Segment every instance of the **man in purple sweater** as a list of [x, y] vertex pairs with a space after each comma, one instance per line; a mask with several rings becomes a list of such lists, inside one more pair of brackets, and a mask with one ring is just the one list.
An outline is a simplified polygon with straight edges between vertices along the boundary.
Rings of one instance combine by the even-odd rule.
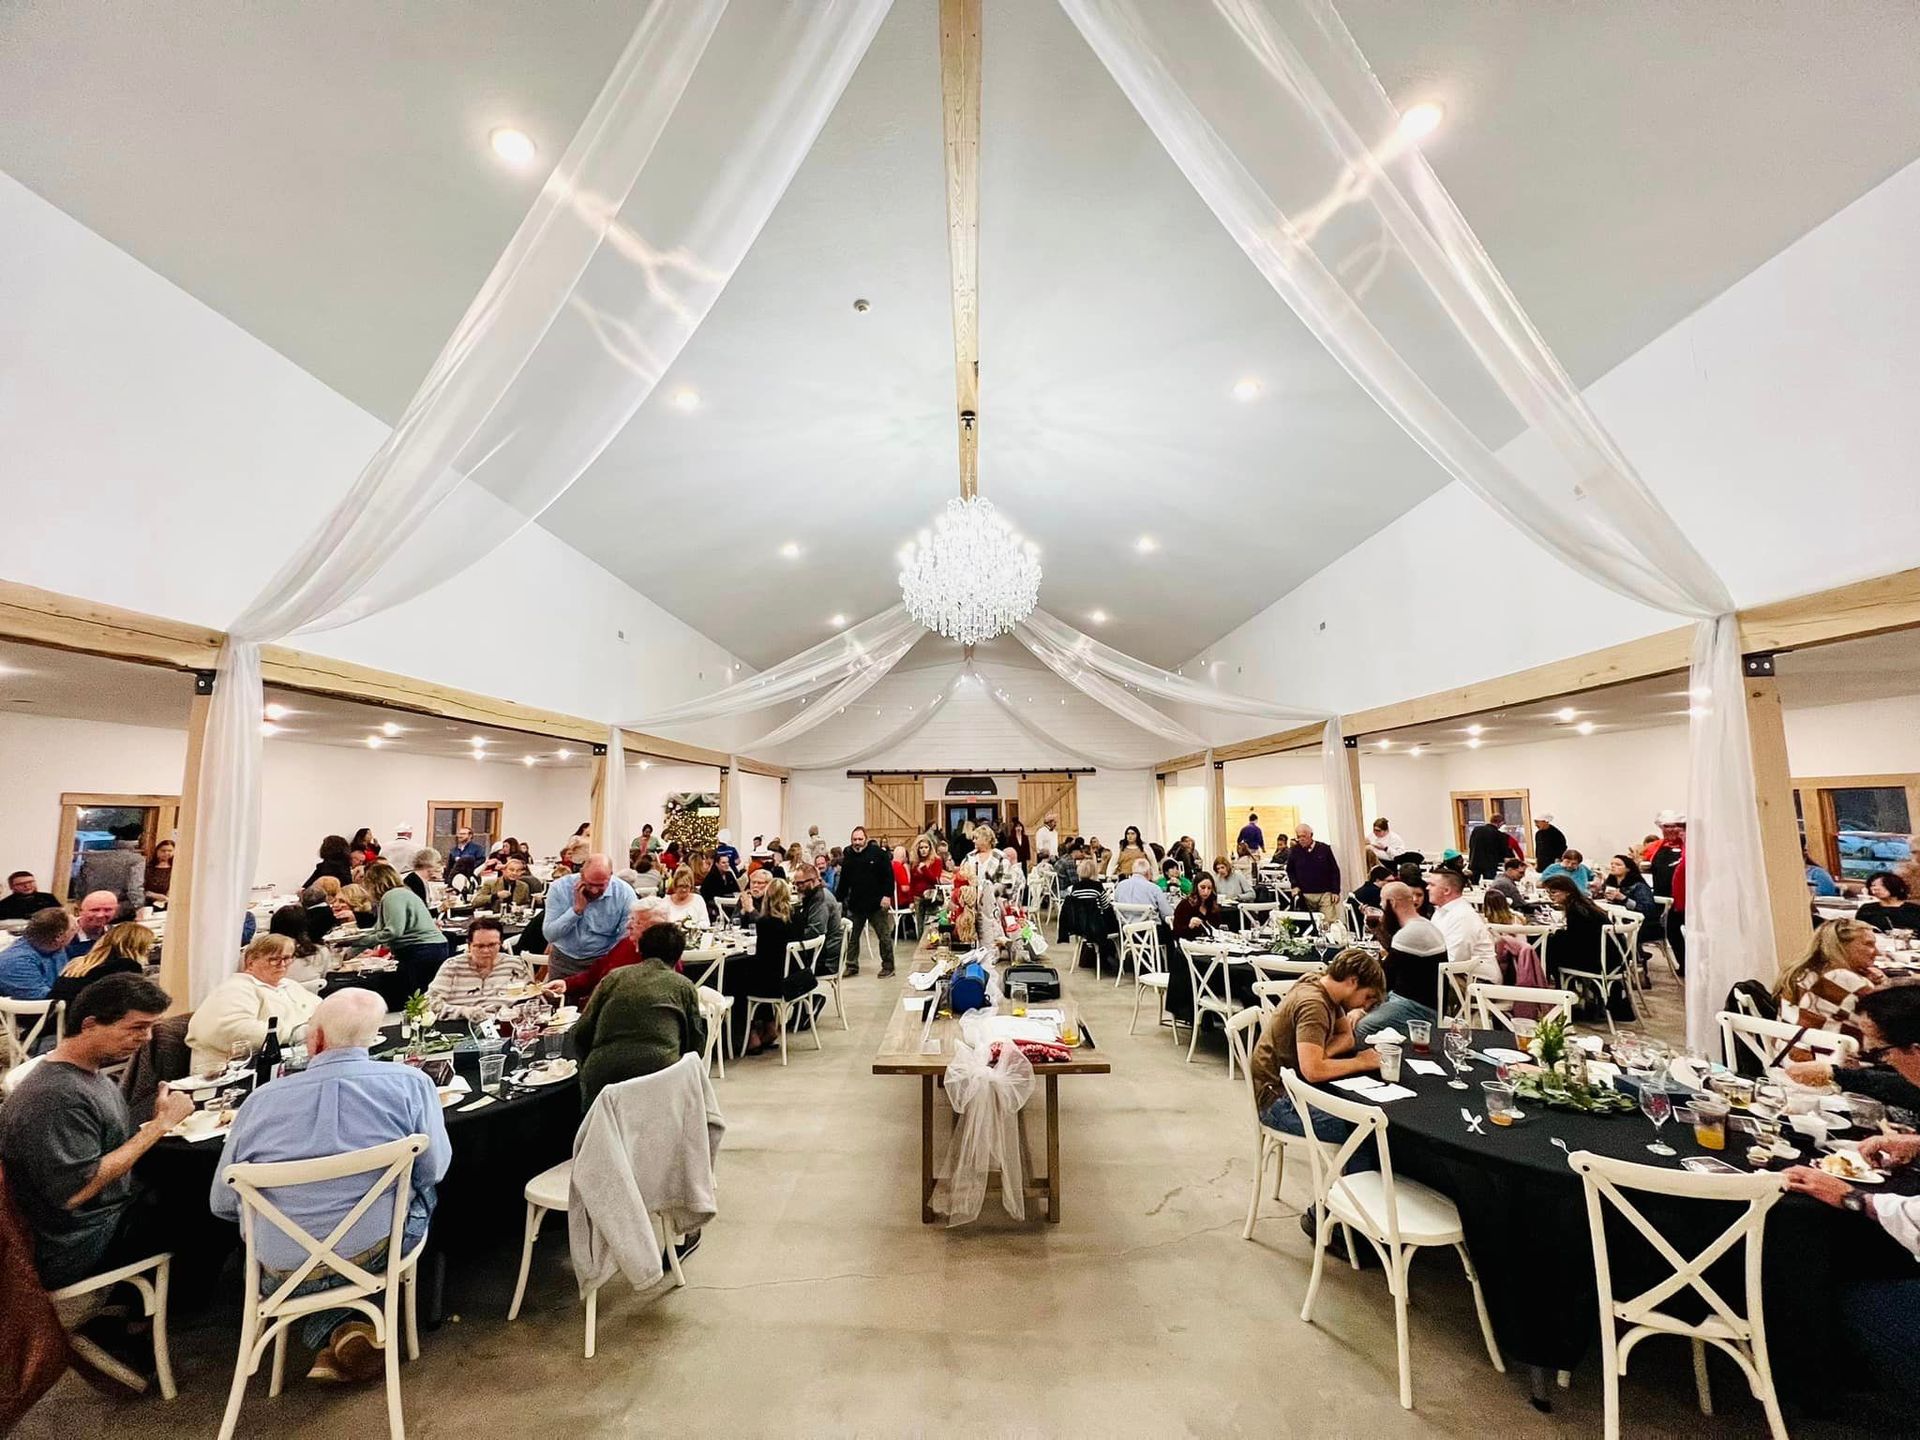
[[1294, 844], [1287, 850], [1287, 870], [1289, 882], [1298, 891], [1305, 906], [1320, 913], [1324, 924], [1330, 924], [1337, 917], [1341, 896], [1341, 878], [1338, 862], [1330, 847], [1315, 840], [1311, 827], [1303, 823], [1296, 828]]

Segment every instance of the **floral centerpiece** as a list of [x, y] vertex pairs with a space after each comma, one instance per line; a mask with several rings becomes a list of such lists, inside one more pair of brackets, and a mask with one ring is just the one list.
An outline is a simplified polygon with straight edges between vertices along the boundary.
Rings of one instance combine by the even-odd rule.
[[1315, 954], [1313, 945], [1307, 937], [1294, 934], [1284, 928], [1276, 931], [1269, 944], [1270, 953], [1282, 958], [1296, 960], [1313, 958]]
[[1550, 1071], [1557, 1069], [1565, 1059], [1567, 1044], [1567, 1029], [1565, 1020], [1561, 1016], [1551, 1015], [1537, 1022], [1526, 1049], [1541, 1066]]
[[1540, 1020], [1525, 1047], [1541, 1068], [1528, 1070], [1514, 1077], [1515, 1094], [1553, 1106], [1592, 1113], [1627, 1112], [1638, 1108], [1634, 1098], [1590, 1079], [1582, 1056], [1570, 1046], [1567, 1022], [1557, 1015]]

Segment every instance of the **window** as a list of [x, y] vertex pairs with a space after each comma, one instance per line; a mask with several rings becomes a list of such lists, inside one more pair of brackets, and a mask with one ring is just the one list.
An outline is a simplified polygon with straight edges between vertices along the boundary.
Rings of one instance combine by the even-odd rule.
[[1468, 837], [1473, 829], [1497, 815], [1503, 832], [1518, 839], [1523, 852], [1531, 853], [1530, 793], [1525, 788], [1472, 792], [1451, 792], [1455, 826], [1455, 847], [1466, 854]]
[[1920, 775], [1837, 776], [1794, 781], [1796, 806], [1807, 853], [1840, 880], [1864, 882], [1869, 876], [1912, 858], [1911, 842], [1916, 814], [1920, 814]]
[[445, 857], [456, 843], [455, 834], [460, 827], [471, 830], [473, 839], [486, 851], [503, 836], [503, 805], [499, 802], [484, 802], [431, 802], [427, 829], [429, 846]]

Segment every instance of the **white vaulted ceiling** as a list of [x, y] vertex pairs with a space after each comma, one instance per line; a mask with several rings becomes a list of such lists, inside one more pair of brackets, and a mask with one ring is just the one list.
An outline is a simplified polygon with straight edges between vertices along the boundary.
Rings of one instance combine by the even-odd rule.
[[[506, 241], [645, 7], [637, 0], [508, 0], [391, 5], [383, 0], [211, 0], [194, 6], [19, 0], [0, 8], [0, 167], [380, 417], [395, 417]], [[981, 204], [982, 486], [1044, 549], [1043, 604], [1124, 649], [1169, 664], [1233, 627], [1437, 487], [1441, 475], [1327, 360], [1226, 238], [1053, 3], [986, 0]], [[764, 665], [895, 599], [893, 552], [954, 491], [953, 392], [934, 0], [897, 0], [868, 57], [748, 260], [650, 404], [544, 525], [727, 648]], [[1391, 94], [1448, 106], [1430, 158], [1575, 379], [1589, 381], [1920, 153], [1920, 7], [1894, 0], [1755, 7], [1744, 0], [1346, 2], [1340, 8]], [[532, 175], [502, 168], [485, 146], [489, 127], [524, 128], [542, 148]], [[1263, 384], [1254, 403], [1235, 401], [1230, 387], [1249, 375]], [[690, 411], [667, 403], [682, 388], [701, 397]]]

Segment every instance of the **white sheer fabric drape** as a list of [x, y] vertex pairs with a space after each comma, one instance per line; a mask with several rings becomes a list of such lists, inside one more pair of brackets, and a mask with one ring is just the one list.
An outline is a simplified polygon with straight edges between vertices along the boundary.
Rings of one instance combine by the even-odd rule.
[[1731, 594], [1633, 470], [1538, 334], [1414, 142], [1333, 6], [1322, 0], [1064, 0], [1062, 6], [1205, 202], [1285, 302], [1357, 382], [1448, 472], [1569, 568], [1640, 602], [1700, 620], [1693, 682], [1715, 697], [1693, 727], [1691, 793], [1716, 806], [1710, 818], [1693, 809], [1689, 852], [1689, 1040], [1701, 1046], [1730, 984], [1775, 968], [1769, 907], [1750, 903], [1765, 873], [1739, 693], [1738, 637]]
[[911, 715], [898, 726], [878, 736], [863, 740], [851, 749], [830, 757], [819, 757], [802, 752], [802, 757], [796, 758], [789, 752], [773, 757], [796, 768], [825, 770], [844, 769], [884, 755], [914, 736], [941, 712], [941, 706], [950, 703], [961, 685], [966, 682], [968, 673], [964, 666], [955, 668], [937, 693], [923, 706], [917, 705]]
[[1332, 716], [1324, 726], [1321, 745], [1322, 780], [1328, 814], [1329, 834], [1324, 838], [1338, 862], [1345, 889], [1350, 891], [1364, 881], [1369, 869], [1364, 832], [1355, 830], [1357, 825], [1364, 826], [1364, 818], [1360, 818], [1360, 797], [1356, 787], [1339, 716]]
[[626, 797], [626, 760], [622, 728], [617, 725], [609, 727], [602, 785], [604, 825], [596, 818], [594, 847], [613, 859], [616, 870], [624, 868], [628, 841], [631, 837]]
[[238, 929], [257, 861], [260, 794], [260, 643], [364, 619], [429, 591], [482, 559], [551, 504], [622, 430], [706, 315], [773, 209], [865, 51], [891, 0], [655, 0], [520, 228], [387, 440], [320, 530], [232, 625], [221, 654], [197, 796], [195, 848], [190, 867], [189, 1000], [195, 1004], [232, 969]]

